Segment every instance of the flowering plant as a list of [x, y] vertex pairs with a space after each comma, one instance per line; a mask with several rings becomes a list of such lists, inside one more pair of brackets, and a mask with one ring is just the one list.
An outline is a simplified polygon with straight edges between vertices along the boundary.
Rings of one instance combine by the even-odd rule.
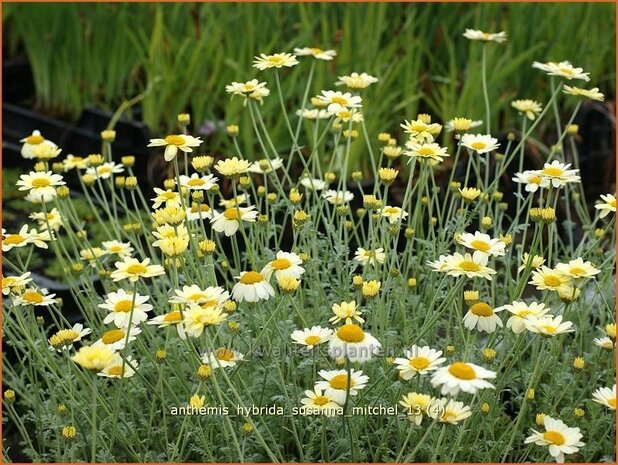
[[[221, 160], [199, 152], [203, 141], [188, 134], [190, 116], [178, 115], [179, 132], [151, 140], [150, 145], [173, 167], [174, 177], [150, 191], [133, 174], [134, 157], [124, 156], [118, 164], [112, 152], [114, 130], [103, 131], [101, 153], [82, 158], [71, 155], [56, 163], [62, 149], [36, 131], [23, 139], [22, 156], [37, 160], [34, 169], [22, 175], [16, 186], [38, 210], [30, 217], [38, 223], [3, 233], [3, 318], [6, 341], [14, 356], [4, 364], [6, 419], [21, 435], [23, 451], [34, 461], [377, 461], [542, 461], [548, 458], [598, 461], [614, 453], [612, 435], [616, 400], [614, 299], [615, 195], [604, 195], [591, 216], [581, 186], [573, 125], [580, 103], [563, 127], [556, 101], [564, 96], [602, 100], [600, 92], [563, 84], [589, 80], [589, 74], [567, 62], [533, 63], [550, 77], [553, 91], [544, 104], [521, 98], [512, 103], [521, 114], [522, 138], [500, 141], [490, 127], [491, 102], [485, 97], [484, 122], [459, 115], [441, 125], [425, 113], [402, 121], [403, 141], [388, 133], [367, 134], [364, 118], [371, 118], [371, 87], [381, 79], [364, 72], [338, 76], [337, 89], [312, 94], [313, 69], [336, 58], [336, 51], [308, 47], [254, 58], [260, 79], [228, 84], [227, 93], [244, 101], [252, 127], [228, 126], [236, 152]], [[69, 321], [62, 302], [34, 279], [28, 268], [33, 248], [50, 248], [61, 262], [80, 322]], [[552, 109], [559, 138], [541, 168], [523, 170], [525, 145]], [[73, 171], [95, 216], [107, 227], [107, 241], [93, 242], [76, 212], [67, 182]], [[285, 153], [271, 137], [260, 109], [265, 98], [278, 98], [292, 148]], [[301, 108], [289, 116], [282, 89], [285, 76], [309, 67]], [[350, 143], [357, 136], [365, 140], [372, 184], [360, 183], [364, 173], [349, 172]], [[487, 97], [485, 49], [507, 41], [507, 34], [467, 30], [464, 36], [482, 47], [483, 89]], [[263, 159], [252, 163], [237, 138], [240, 130], [252, 131]], [[501, 190], [505, 174], [514, 171], [515, 192], [507, 197]], [[452, 147], [440, 146], [436, 137], [448, 129]], [[465, 166], [461, 178], [444, 166]]]

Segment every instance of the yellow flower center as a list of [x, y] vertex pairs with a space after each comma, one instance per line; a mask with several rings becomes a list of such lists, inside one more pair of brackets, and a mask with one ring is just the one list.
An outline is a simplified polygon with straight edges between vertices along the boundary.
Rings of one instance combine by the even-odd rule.
[[569, 76], [573, 76], [574, 74], [573, 70], [571, 68], [565, 67], [559, 67], [559, 71], [563, 74]]
[[566, 442], [564, 437], [560, 432], [556, 431], [548, 431], [544, 433], [543, 434], [543, 439], [556, 445], [562, 445]]
[[576, 275], [581, 275], [586, 273], [586, 271], [584, 268], [575, 266], [570, 269], [571, 274]]
[[9, 287], [13, 286], [16, 282], [16, 279], [13, 277], [2, 277], [2, 287]]
[[342, 105], [346, 105], [348, 102], [348, 100], [340, 96], [335, 96], [331, 98], [331, 102], [334, 103]]
[[314, 345], [318, 344], [321, 340], [321, 337], [316, 335], [311, 335], [305, 338], [305, 343], [308, 345]]
[[493, 310], [491, 306], [485, 303], [481, 302], [475, 304], [470, 307], [470, 311], [475, 315], [484, 317], [488, 317], [493, 315], [494, 314]]
[[607, 202], [609, 206], [616, 208], [616, 199], [614, 199], [616, 198], [612, 199], [608, 202]]
[[323, 53], [323, 50], [319, 48], [310, 48], [311, 53], [315, 55]]
[[283, 62], [283, 58], [280, 56], [276, 55], [268, 58], [268, 61], [272, 64], [276, 65], [284, 63]]
[[264, 279], [262, 275], [258, 272], [254, 271], [250, 271], [245, 273], [240, 277], [240, 283], [249, 285], [258, 283], [263, 281]]
[[278, 258], [280, 259], [276, 259], [271, 262], [271, 267], [276, 270], [284, 270], [289, 268], [293, 265], [291, 263], [288, 259], [282, 258]]
[[431, 156], [435, 153], [434, 152], [431, 148], [427, 147], [422, 147], [416, 152], [421, 156], [425, 156], [423, 157]]
[[121, 300], [115, 304], [114, 309], [115, 312], [120, 312], [127, 313], [131, 311], [132, 307], [132, 301], [130, 300]]
[[430, 360], [425, 357], [420, 356], [409, 359], [409, 362], [410, 366], [417, 370], [421, 370], [427, 368], [430, 364]]
[[234, 353], [231, 349], [225, 348], [221, 348], [216, 351], [216, 358], [219, 360], [228, 361], [228, 362], [233, 360], [234, 358]]
[[[346, 390], [347, 390], [348, 386], [348, 378], [347, 374], [341, 374], [334, 376], [329, 382], [330, 386], [335, 389]], [[353, 387], [355, 381], [351, 380], [350, 381], [350, 387]]]
[[202, 180], [201, 178], [191, 178], [188, 182], [187, 184], [190, 186], [200, 186], [206, 183]]
[[32, 186], [36, 188], [41, 188], [49, 186], [52, 183], [46, 178], [40, 177], [32, 180]]
[[468, 260], [465, 260], [460, 263], [460, 268], [465, 271], [474, 272], [476, 272], [480, 270], [480, 265], [472, 261]]
[[57, 332], [55, 336], [60, 343], [63, 344], [71, 343], [76, 340], [79, 336], [77, 332], [72, 329], [65, 329]]
[[557, 276], [553, 275], [548, 275], [544, 277], [544, 284], [550, 287], [556, 287], [560, 286], [561, 282], [559, 278]]
[[101, 339], [103, 343], [108, 344], [112, 344], [119, 341], [123, 339], [127, 335], [121, 330], [117, 329], [113, 329], [108, 331], [104, 333]]
[[206, 298], [206, 294], [202, 293], [196, 293], [187, 297], [187, 300], [194, 301], [198, 301], [203, 299]]
[[337, 331], [337, 335], [342, 341], [353, 343], [357, 343], [363, 341], [365, 337], [365, 334], [362, 329], [358, 326], [353, 324], [345, 324]]
[[542, 325], [541, 327], [544, 331], [545, 332], [549, 334], [552, 334], [556, 332], [556, 327], [552, 325]]
[[329, 402], [329, 398], [325, 396], [317, 396], [313, 401], [315, 405], [322, 406], [328, 403]]
[[554, 167], [543, 168], [542, 172], [544, 175], [552, 177], [557, 177], [562, 175], [564, 171], [560, 168]]
[[610, 398], [606, 400], [610, 406], [615, 409], [616, 407], [616, 398]]
[[476, 378], [476, 374], [474, 369], [466, 363], [460, 362], [454, 362], [448, 369], [449, 373], [455, 377], [459, 379], [466, 380], [471, 380]]
[[163, 319], [165, 322], [172, 323], [180, 322], [182, 319], [181, 313], [179, 310], [175, 310], [165, 315]]
[[123, 372], [122, 365], [115, 365], [117, 366], [110, 367], [107, 371], [108, 374], [112, 376], [118, 376], [118, 377], [122, 376]]
[[26, 138], [26, 143], [32, 145], [37, 145], [43, 143], [44, 141], [45, 140], [43, 136], [39, 135], [31, 135]]
[[481, 150], [486, 148], [487, 146], [487, 144], [483, 142], [479, 141], [475, 142], [474, 141], [471, 145], [472, 148], [476, 150]]
[[143, 265], [138, 263], [139, 264], [133, 264], [127, 267], [126, 272], [129, 274], [137, 275], [142, 274], [147, 272], [147, 267]]
[[166, 142], [170, 145], [180, 146], [184, 145], [185, 141], [183, 137], [178, 135], [168, 135], [165, 139]]
[[13, 235], [9, 235], [3, 239], [3, 243], [7, 245], [16, 245], [21, 243], [25, 241], [27, 239], [26, 238], [18, 234], [11, 234]]
[[541, 179], [542, 180], [540, 176], [532, 176], [528, 179], [528, 183], [533, 184], [537, 184], [537, 185], [541, 183]]
[[35, 291], [27, 291], [21, 296], [24, 301], [32, 304], [39, 303], [43, 302], [44, 298], [42, 295]]
[[387, 207], [383, 210], [387, 213], [390, 214], [395, 214], [399, 213], [399, 209], [396, 207]]
[[443, 421], [448, 421], [456, 417], [456, 413], [450, 410], [445, 410], [441, 417]]
[[112, 168], [108, 166], [100, 166], [97, 171], [98, 171], [99, 174], [106, 174], [111, 172], [112, 170]]
[[480, 240], [474, 240], [471, 242], [471, 246], [475, 249], [480, 251], [485, 252], [489, 251], [491, 247], [490, 246], [487, 242]]
[[240, 214], [239, 210], [235, 207], [231, 208], [229, 208], [225, 210], [223, 214], [226, 219], [231, 220], [239, 220], [240, 218]]

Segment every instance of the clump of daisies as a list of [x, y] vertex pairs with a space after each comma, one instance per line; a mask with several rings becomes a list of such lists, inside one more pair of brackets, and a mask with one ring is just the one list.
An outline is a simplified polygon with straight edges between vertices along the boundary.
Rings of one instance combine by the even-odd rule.
[[[589, 73], [567, 61], [530, 64], [549, 76], [551, 93], [542, 103], [518, 95], [505, 110], [517, 117], [520, 140], [499, 140], [487, 91], [489, 62], [507, 40], [507, 33], [467, 29], [462, 36], [480, 51], [482, 105], [441, 121], [427, 112], [378, 123], [385, 129], [375, 135], [374, 87], [388, 85], [388, 75], [353, 67], [328, 47], [303, 44], [292, 51], [266, 50], [253, 58], [254, 79], [239, 68], [233, 82], [221, 85], [230, 99], [242, 101], [243, 118], [225, 124], [229, 141], [223, 148], [194, 135], [190, 114], [177, 115], [177, 130], [150, 140], [151, 153], [166, 163], [168, 178], [152, 189], [134, 175], [135, 157], [115, 153], [113, 128], [102, 132], [100, 154], [67, 154], [37, 130], [22, 139], [21, 155], [32, 164], [14, 185], [32, 208], [21, 223], [8, 222], [2, 232], [3, 336], [16, 357], [5, 361], [5, 424], [18, 434], [21, 451], [34, 461], [70, 461], [289, 462], [440, 461], [444, 462], [599, 461], [612, 459], [615, 405], [615, 193], [603, 194], [589, 209], [581, 183], [575, 128], [557, 123], [559, 144], [539, 151], [547, 156], [534, 167], [524, 163], [524, 149], [538, 140], [537, 125], [549, 126], [560, 110], [559, 99], [603, 100], [599, 89], [564, 84], [591, 80]], [[40, 277], [39, 253], [57, 256], [68, 292], [53, 287]], [[274, 135], [265, 112], [274, 110], [285, 131]], [[286, 90], [286, 82], [306, 80], [301, 98]], [[76, 185], [91, 210], [85, 218], [76, 205]], [[315, 90], [315, 73], [329, 79], [327, 88]], [[362, 169], [353, 163], [358, 148], [363, 155]]]

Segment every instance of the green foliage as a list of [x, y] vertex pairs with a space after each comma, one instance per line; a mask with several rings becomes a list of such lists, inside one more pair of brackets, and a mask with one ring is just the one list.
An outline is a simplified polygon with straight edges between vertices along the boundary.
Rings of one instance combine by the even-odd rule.
[[[156, 135], [174, 129], [177, 113], [190, 111], [196, 129], [206, 121], [237, 123], [249, 158], [260, 158], [259, 148], [247, 130], [251, 121], [240, 100], [229, 101], [224, 84], [258, 77], [273, 86], [272, 77], [251, 68], [252, 57], [263, 52], [291, 51], [296, 46], [317, 46], [337, 49], [337, 60], [316, 68], [312, 92], [333, 88], [332, 76], [364, 71], [381, 78], [379, 83], [368, 91], [376, 104], [366, 123], [369, 135], [388, 130], [399, 132], [397, 121], [415, 116], [419, 110], [430, 112], [440, 123], [458, 115], [479, 119], [484, 118], [480, 77], [481, 46], [460, 39], [465, 28], [508, 31], [507, 43], [490, 47], [488, 59], [490, 98], [494, 106], [492, 126], [512, 127], [517, 115], [508, 108], [512, 98], [540, 98], [547, 94], [542, 74], [530, 67], [532, 61], [569, 60], [591, 72], [593, 83], [610, 96], [614, 94], [615, 42], [615, 5], [586, 3], [568, 4], [384, 4], [39, 4], [5, 5], [4, 18], [9, 49], [14, 51], [21, 42], [32, 64], [38, 107], [77, 116], [86, 104], [110, 109], [154, 83], [153, 92], [143, 101], [143, 119]], [[264, 113], [276, 147], [283, 152], [289, 149], [284, 142], [287, 135], [283, 121], [270, 110], [279, 104], [274, 97], [265, 100]], [[301, 82], [286, 82], [288, 110], [291, 115], [300, 104], [303, 88]], [[207, 151], [228, 151], [233, 149], [219, 129], [208, 141]], [[350, 162], [353, 167], [367, 167], [363, 144], [360, 140], [353, 144]]]

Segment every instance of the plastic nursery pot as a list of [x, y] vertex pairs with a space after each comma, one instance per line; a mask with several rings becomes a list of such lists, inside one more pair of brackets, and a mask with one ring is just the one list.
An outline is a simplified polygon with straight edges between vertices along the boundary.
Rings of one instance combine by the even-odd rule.
[[[102, 144], [100, 134], [107, 126], [112, 117], [111, 113], [92, 108], [86, 108], [75, 124], [56, 118], [48, 116], [21, 106], [9, 103], [3, 103], [3, 165], [8, 167], [17, 166], [32, 167], [32, 161], [23, 159], [20, 154], [21, 145], [20, 140], [35, 130], [39, 130], [48, 139], [56, 143], [62, 149], [61, 160], [67, 154], [74, 154], [80, 156], [86, 156], [92, 153], [100, 153]], [[119, 163], [122, 156], [133, 155], [137, 158], [134, 171], [141, 184], [147, 182], [146, 176], [148, 155], [147, 146], [150, 138], [148, 128], [140, 122], [129, 121], [120, 119], [115, 125], [116, 139], [112, 145], [113, 160]]]
[[3, 98], [5, 102], [16, 103], [28, 98], [34, 94], [34, 86], [29, 61], [25, 55], [15, 57], [7, 60], [2, 64], [3, 82]]

